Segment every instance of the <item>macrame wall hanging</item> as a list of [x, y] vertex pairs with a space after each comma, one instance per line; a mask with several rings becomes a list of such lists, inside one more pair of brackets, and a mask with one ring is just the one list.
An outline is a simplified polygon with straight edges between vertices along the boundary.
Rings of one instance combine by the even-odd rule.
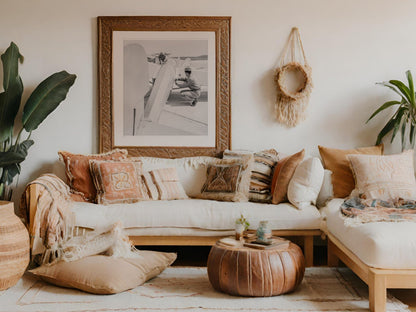
[[312, 90], [311, 68], [307, 62], [304, 51], [298, 28], [294, 27], [292, 29], [279, 61], [279, 66], [275, 71], [274, 79], [277, 87], [277, 95], [275, 108], [277, 120], [289, 127], [294, 127], [306, 118], [306, 109], [309, 101], [309, 97]]

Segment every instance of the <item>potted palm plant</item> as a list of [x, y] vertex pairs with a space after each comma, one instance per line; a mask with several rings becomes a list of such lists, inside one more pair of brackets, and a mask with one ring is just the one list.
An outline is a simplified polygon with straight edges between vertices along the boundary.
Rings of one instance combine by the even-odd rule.
[[398, 100], [387, 101], [378, 108], [369, 118], [366, 123], [367, 123], [378, 114], [388, 108], [396, 106], [396, 109], [391, 117], [384, 127], [382, 128], [377, 137], [376, 145], [380, 144], [386, 135], [391, 132], [391, 143], [399, 132], [401, 133], [401, 141], [402, 151], [408, 148], [414, 148], [416, 131], [416, 110], [415, 93], [412, 75], [410, 70], [406, 71], [407, 81], [407, 85], [399, 80], [390, 80], [386, 82], [377, 83], [389, 88], [399, 96]]
[[15, 120], [21, 105], [21, 101], [23, 90], [23, 83], [18, 71], [18, 64], [23, 62], [23, 57], [20, 53], [17, 45], [12, 42], [7, 49], [1, 56], [1, 60], [3, 65], [3, 87], [4, 91], [0, 93], [0, 200], [11, 200], [12, 194], [12, 184], [16, 176], [20, 174], [20, 165], [25, 159], [28, 153], [29, 148], [35, 143], [30, 139], [32, 131], [36, 129], [43, 121], [65, 98], [69, 89], [74, 83], [76, 75], [70, 74], [65, 71], [55, 73], [48, 77], [39, 84], [29, 96], [23, 107], [21, 122], [15, 124]]

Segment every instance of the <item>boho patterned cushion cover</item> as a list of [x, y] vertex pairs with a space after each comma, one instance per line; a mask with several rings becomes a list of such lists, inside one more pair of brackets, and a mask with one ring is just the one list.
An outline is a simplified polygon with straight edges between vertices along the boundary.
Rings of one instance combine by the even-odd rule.
[[126, 159], [127, 155], [127, 150], [114, 149], [115, 150], [102, 154], [93, 154], [89, 155], [75, 154], [69, 152], [63, 151], [58, 152], [60, 159], [64, 164], [67, 178], [71, 191], [71, 193], [79, 195], [85, 201], [94, 202], [96, 195], [96, 190], [90, 173], [89, 160], [95, 159], [96, 160], [119, 160]]
[[233, 201], [237, 202], [248, 201], [248, 196], [250, 183], [251, 167], [253, 160], [253, 155], [245, 155], [241, 157], [230, 159], [217, 159], [214, 164], [209, 165], [207, 169], [207, 178], [203, 187], [202, 188], [199, 198], [223, 201]]
[[142, 200], [149, 200], [150, 198], [146, 187], [141, 176], [142, 168], [142, 164], [140, 161], [128, 160], [116, 161], [90, 160], [90, 169], [97, 192], [96, 202], [99, 204], [132, 203]]
[[249, 193], [249, 201], [257, 202], [270, 203], [271, 201], [271, 187], [273, 172], [279, 158], [278, 152], [273, 149], [253, 153], [249, 151], [232, 151], [228, 150], [224, 151], [223, 159], [238, 158], [244, 155], [253, 155], [254, 159], [252, 166]]
[[388, 200], [400, 198], [405, 199], [416, 199], [416, 182], [414, 173], [413, 154], [413, 150], [409, 150], [400, 154], [379, 156], [371, 155], [347, 155], [354, 175], [356, 184], [355, 189], [350, 196], [360, 196], [367, 199], [373, 199]]
[[272, 185], [272, 204], [278, 204], [287, 201], [287, 196], [288, 186], [291, 179], [297, 167], [304, 157], [305, 151], [303, 150], [299, 152], [290, 156], [288, 156], [280, 160], [277, 164], [274, 171]]
[[355, 186], [354, 179], [347, 156], [347, 155], [352, 154], [382, 155], [384, 147], [381, 143], [381, 145], [347, 150], [329, 148], [321, 146], [318, 147], [324, 167], [324, 168], [332, 171], [332, 180], [334, 196], [336, 198], [343, 198], [349, 196]]

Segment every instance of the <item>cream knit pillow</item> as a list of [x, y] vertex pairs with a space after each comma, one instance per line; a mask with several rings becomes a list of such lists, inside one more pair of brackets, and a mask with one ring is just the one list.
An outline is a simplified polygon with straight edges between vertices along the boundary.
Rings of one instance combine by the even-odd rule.
[[409, 199], [416, 199], [416, 182], [414, 173], [413, 156], [413, 150], [409, 150], [400, 154], [379, 156], [371, 155], [347, 155], [354, 175], [356, 186], [350, 196], [356, 196], [361, 195], [368, 199], [378, 199], [385, 200], [398, 198]]

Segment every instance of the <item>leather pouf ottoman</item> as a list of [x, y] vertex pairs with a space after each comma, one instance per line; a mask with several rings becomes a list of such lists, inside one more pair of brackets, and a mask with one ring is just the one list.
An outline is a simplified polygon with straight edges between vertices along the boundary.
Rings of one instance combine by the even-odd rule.
[[209, 255], [207, 264], [208, 276], [212, 285], [216, 290], [233, 295], [246, 296], [273, 296], [293, 291], [297, 288], [303, 279], [305, 268], [305, 262], [303, 254], [299, 246], [290, 242], [284, 249], [279, 247], [261, 250], [242, 246], [236, 247], [227, 246], [218, 242], [212, 248]]

